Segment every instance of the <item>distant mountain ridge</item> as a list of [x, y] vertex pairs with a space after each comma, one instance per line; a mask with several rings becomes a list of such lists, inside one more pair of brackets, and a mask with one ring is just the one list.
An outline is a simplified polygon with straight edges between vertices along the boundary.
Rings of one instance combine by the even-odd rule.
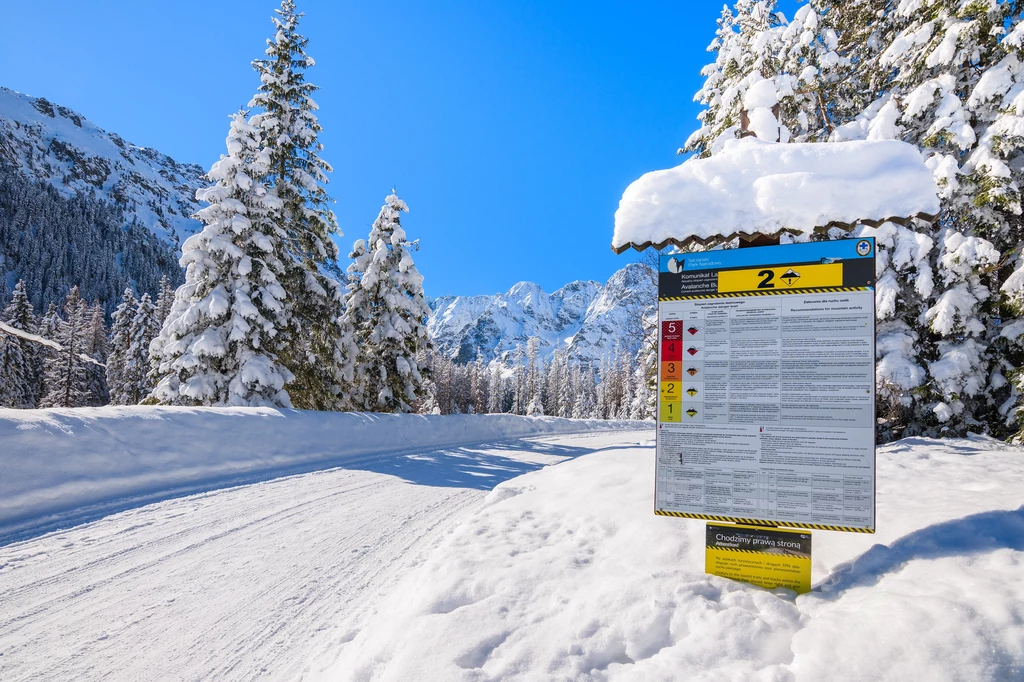
[[0, 86], [0, 161], [14, 167], [29, 179], [48, 183], [66, 197], [84, 193], [108, 200], [121, 209], [126, 223], [135, 223], [146, 228], [159, 238], [175, 247], [202, 227], [191, 216], [200, 206], [195, 197], [195, 190], [204, 184], [204, 170], [198, 165], [179, 162], [153, 149], [133, 145], [114, 133], [108, 133], [72, 110], [42, 98], [32, 97]]
[[435, 345], [442, 353], [460, 362], [471, 362], [480, 354], [486, 362], [498, 360], [504, 364], [516, 364], [519, 348], [524, 351], [529, 337], [539, 337], [542, 357], [548, 357], [561, 348], [573, 362], [598, 363], [618, 350], [631, 352], [636, 350], [636, 340], [630, 335], [630, 321], [637, 307], [652, 303], [656, 293], [644, 265], [633, 263], [619, 270], [604, 284], [588, 280], [574, 281], [548, 295], [535, 283], [520, 282], [503, 294], [466, 297], [458, 296], [441, 296], [431, 301], [432, 316], [427, 328]]

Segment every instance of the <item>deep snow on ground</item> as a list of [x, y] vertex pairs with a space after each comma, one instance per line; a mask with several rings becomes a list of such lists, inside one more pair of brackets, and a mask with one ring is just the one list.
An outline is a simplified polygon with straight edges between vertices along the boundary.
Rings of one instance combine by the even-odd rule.
[[[196, 463], [186, 454], [257, 451], [305, 452], [302, 474], [276, 478], [296, 461], [260, 468], [253, 483], [222, 489], [223, 477], [202, 479], [207, 492], [179, 498], [180, 488], [164, 487], [165, 500], [144, 506], [134, 497], [126, 510], [83, 525], [0, 546], [0, 681], [13, 680], [503, 680], [1024, 681], [1024, 451], [989, 439], [903, 441], [878, 449], [878, 535], [814, 532], [813, 593], [775, 592], [703, 574], [703, 522], [653, 516], [653, 429], [595, 431], [579, 434], [492, 437], [489, 443], [419, 446], [409, 434], [398, 451], [387, 446], [412, 418], [371, 421], [358, 439], [305, 423], [254, 412], [223, 416], [187, 446], [170, 446], [169, 426], [213, 418], [201, 410], [166, 416], [124, 412], [115, 428], [87, 412], [52, 414], [28, 436], [55, 438], [80, 414], [68, 439], [92, 445], [99, 464], [100, 444], [133, 432], [149, 438], [111, 449], [124, 465], [134, 456], [158, 470], [185, 471]], [[479, 437], [486, 419], [467, 417], [435, 424], [437, 439]], [[5, 445], [19, 433], [5, 431], [0, 442], [0, 459], [10, 464]], [[344, 455], [331, 459], [321, 449], [333, 442]], [[115, 479], [98, 469], [92, 479], [110, 486]], [[292, 428], [291, 436], [273, 438], [272, 427]], [[375, 453], [359, 457], [357, 443]], [[542, 420], [534, 428], [557, 428]]]
[[[354, 637], [398, 582], [415, 569], [444, 536], [481, 505], [493, 484], [521, 473], [645, 436], [622, 431], [493, 441], [489, 444], [389, 453], [336, 468], [168, 500], [122, 512], [91, 523], [0, 547], [0, 680], [209, 680], [298, 679], [322, 657], [332, 661], [341, 643]], [[262, 416], [236, 418], [239, 426], [221, 436], [221, 443], [232, 437], [255, 448], [264, 432], [244, 427]], [[389, 438], [383, 431], [409, 419], [378, 420], [381, 440]]]
[[652, 512], [653, 450], [622, 445], [507, 481], [388, 597], [373, 623], [342, 648], [340, 659], [322, 678], [345, 680], [807, 680], [1024, 681], [1024, 452], [989, 440], [932, 441], [907, 440], [878, 450], [878, 535], [814, 532], [814, 592], [797, 597], [703, 574], [704, 522], [655, 517]]
[[[0, 544], [161, 499], [341, 465], [389, 472], [395, 453], [537, 435], [639, 427], [642, 423], [530, 418], [508, 415], [472, 415], [438, 416], [335, 413], [269, 409], [233, 408], [106, 407], [63, 410], [0, 410]], [[473, 460], [452, 461], [442, 469], [422, 459], [416, 467], [404, 466], [403, 474], [423, 483], [461, 483], [466, 487], [485, 488], [534, 468], [520, 461], [503, 465], [493, 456], [490, 463], [479, 468]]]

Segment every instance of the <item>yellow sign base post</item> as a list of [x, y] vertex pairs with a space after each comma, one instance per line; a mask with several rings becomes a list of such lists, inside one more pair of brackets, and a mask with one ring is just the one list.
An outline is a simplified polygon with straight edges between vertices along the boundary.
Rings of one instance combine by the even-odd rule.
[[811, 532], [769, 527], [708, 523], [706, 530], [706, 550], [705, 569], [706, 573], [730, 579], [748, 582], [769, 589], [780, 587], [791, 589], [799, 593], [809, 592], [811, 588]]

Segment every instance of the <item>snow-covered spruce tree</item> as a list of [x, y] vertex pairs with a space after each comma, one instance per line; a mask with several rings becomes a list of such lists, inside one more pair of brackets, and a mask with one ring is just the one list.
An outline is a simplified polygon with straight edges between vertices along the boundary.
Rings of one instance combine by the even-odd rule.
[[472, 413], [487, 413], [488, 395], [488, 375], [485, 364], [483, 359], [482, 350], [478, 349], [476, 360], [469, 366], [470, 378], [470, 392], [469, 401], [472, 408]]
[[[41, 376], [39, 362], [40, 348], [38, 344], [13, 336], [0, 334], [0, 406], [18, 408], [35, 408], [40, 397]], [[17, 329], [30, 333], [37, 333], [37, 322], [33, 309], [26, 292], [24, 281], [19, 281], [13, 290], [10, 301], [0, 314], [0, 319]]]
[[[354, 373], [356, 388], [352, 394], [361, 410], [383, 412], [407, 412], [424, 391], [424, 380], [417, 358], [418, 351], [429, 343], [425, 321], [430, 313], [423, 294], [423, 279], [413, 261], [412, 252], [418, 244], [408, 241], [400, 222], [400, 214], [409, 208], [393, 193], [387, 197], [366, 241], [358, 240], [352, 251], [353, 262], [349, 270], [349, 288], [345, 298], [344, 324], [353, 330], [358, 343], [358, 354]], [[439, 400], [443, 412], [443, 401]]]
[[104, 320], [104, 311], [97, 301], [88, 310], [87, 315], [89, 320], [84, 349], [85, 354], [95, 359], [97, 363], [88, 363], [86, 368], [89, 376], [88, 387], [89, 397], [86, 402], [86, 406], [101, 406], [109, 403], [109, 393], [106, 381], [106, 371], [103, 365], [106, 361], [108, 356], [107, 331]]
[[149, 294], [144, 293], [138, 303], [128, 327], [128, 347], [124, 354], [121, 372], [121, 384], [119, 394], [111, 399], [115, 404], [130, 405], [139, 404], [150, 394], [154, 387], [153, 380], [151, 376], [150, 345], [161, 329], [158, 324], [156, 307]]
[[501, 364], [495, 361], [491, 363], [489, 370], [489, 377], [488, 381], [489, 391], [487, 409], [488, 413], [496, 414], [504, 412], [505, 406], [506, 383], [502, 371]]
[[545, 414], [556, 416], [560, 416], [559, 411], [559, 401], [561, 393], [562, 369], [562, 365], [567, 361], [562, 352], [557, 350], [552, 354], [545, 373], [544, 400], [544, 408]]
[[827, 139], [835, 124], [835, 102], [846, 74], [843, 67], [849, 64], [838, 54], [839, 36], [830, 23], [835, 14], [824, 10], [822, 0], [801, 5], [790, 22], [776, 8], [775, 0], [738, 0], [734, 12], [724, 7], [715, 38], [707, 50], [716, 54], [716, 61], [704, 67], [705, 84], [694, 98], [707, 108], [697, 116], [702, 125], [687, 141], [680, 153], [695, 151], [703, 157], [719, 151], [725, 142], [738, 136], [744, 111], [748, 117], [748, 129], [762, 139], [773, 141], [815, 141]]
[[17, 408], [32, 408], [35, 404], [28, 404], [26, 397], [29, 393], [30, 385], [30, 365], [24, 356], [18, 337], [6, 334], [0, 329], [0, 407]]
[[50, 338], [60, 344], [62, 348], [58, 351], [51, 351], [44, 364], [46, 393], [40, 403], [40, 407], [78, 407], [86, 405], [90, 398], [89, 385], [89, 373], [86, 362], [80, 357], [85, 354], [88, 332], [87, 306], [81, 297], [77, 287], [72, 287], [64, 303], [64, 319], [59, 319], [55, 335]]
[[124, 373], [126, 361], [131, 343], [130, 328], [138, 306], [138, 302], [131, 287], [125, 289], [122, 297], [122, 301], [112, 315], [112, 323], [108, 345], [108, 354], [106, 364], [106, 377], [111, 404], [128, 404], [123, 396], [125, 383]]
[[[36, 334], [45, 339], [56, 340], [62, 321], [56, 303], [51, 302], [48, 306], [46, 313], [41, 317]], [[46, 365], [56, 351], [46, 346], [40, 346], [37, 351], [35, 374], [39, 378], [38, 387], [38, 395], [37, 406], [41, 406], [42, 399], [48, 392]]]
[[324, 410], [346, 409], [351, 401], [345, 390], [353, 381], [354, 348], [350, 330], [340, 323], [342, 312], [342, 292], [337, 280], [324, 273], [337, 272], [338, 251], [330, 235], [340, 235], [325, 187], [332, 167], [319, 156], [323, 148], [317, 137], [322, 129], [315, 114], [318, 108], [312, 96], [319, 88], [305, 80], [305, 70], [315, 63], [304, 51], [309, 40], [297, 32], [301, 16], [292, 0], [283, 0], [274, 18], [275, 36], [267, 41], [266, 58], [252, 62], [262, 84], [249, 105], [265, 112], [259, 123], [269, 155], [267, 177], [281, 203], [273, 218], [284, 234], [285, 272], [280, 278], [292, 310], [287, 344], [280, 349], [280, 359], [295, 377], [288, 388], [293, 404], [298, 408]]
[[1014, 268], [1009, 263], [1019, 248], [1020, 206], [1013, 161], [1020, 144], [999, 142], [995, 120], [1010, 102], [1004, 101], [1014, 86], [1009, 70], [1013, 40], [1002, 38], [1006, 26], [1014, 27], [1020, 20], [1010, 2], [963, 3], [943, 0], [922, 4], [905, 0], [877, 16], [873, 32], [885, 40], [884, 49], [860, 64], [857, 80], [877, 87], [876, 96], [856, 119], [838, 129], [831, 139], [900, 139], [919, 146], [941, 187], [942, 211], [934, 226], [918, 225], [911, 231], [895, 226], [884, 227], [881, 248], [891, 248], [890, 269], [879, 271], [879, 383], [882, 393], [897, 393], [907, 422], [903, 434], [955, 435], [971, 430], [1006, 433], [999, 423], [1006, 420], [1016, 401], [1007, 376], [1014, 373], [1017, 338], [995, 322], [1013, 315], [1004, 287]]
[[175, 290], [165, 274], [161, 279], [157, 296], [155, 315], [158, 329], [162, 327], [168, 316], [174, 303]]
[[232, 406], [292, 406], [285, 386], [293, 377], [278, 361], [290, 322], [286, 294], [279, 281], [285, 270], [285, 256], [282, 245], [283, 231], [271, 218], [280, 208], [280, 202], [264, 183], [270, 158], [261, 143], [259, 115], [248, 121], [244, 111], [233, 115], [227, 140], [228, 153], [215, 163], [207, 176], [216, 184], [197, 192], [197, 198], [211, 204], [197, 213], [205, 228], [184, 242], [181, 263], [186, 269], [186, 282], [176, 290], [174, 304], [160, 332], [150, 346], [155, 385], [150, 398], [162, 404]]
[[[914, 434], [953, 435], [976, 429], [1002, 436], [1022, 427], [1024, 389], [1021, 305], [1024, 272], [1021, 268], [1021, 147], [1019, 100], [1022, 37], [1020, 4], [1006, 0], [963, 2], [956, 0], [815, 0], [800, 7], [792, 22], [760, 11], [773, 6], [742, 0], [725, 15], [713, 48], [717, 62], [706, 69], [707, 82], [698, 96], [708, 108], [687, 148], [708, 155], [735, 134], [736, 111], [778, 100], [781, 111], [780, 139], [804, 140], [899, 139], [919, 146], [940, 185], [943, 210], [936, 223], [861, 229], [849, 234], [833, 229], [831, 239], [870, 234], [879, 237], [878, 308], [878, 384], [882, 439]], [[815, 112], [814, 101], [827, 103]]]
[[718, 25], [717, 35], [707, 50], [716, 54], [715, 62], [704, 67], [701, 72], [705, 77], [704, 85], [694, 98], [707, 107], [698, 117], [702, 125], [687, 141], [680, 153], [694, 151], [704, 157], [718, 151], [726, 140], [734, 138], [740, 129], [742, 113], [746, 107], [744, 100], [748, 90], [753, 83], [774, 77], [780, 70], [775, 48], [780, 35], [781, 20], [774, 0], [737, 0], [734, 13], [724, 6]]

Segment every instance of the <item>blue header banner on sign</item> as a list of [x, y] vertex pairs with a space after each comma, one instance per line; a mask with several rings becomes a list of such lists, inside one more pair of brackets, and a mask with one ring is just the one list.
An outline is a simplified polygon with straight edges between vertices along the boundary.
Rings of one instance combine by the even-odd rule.
[[875, 239], [865, 238], [802, 243], [775, 246], [717, 250], [669, 255], [661, 255], [660, 260], [660, 272], [676, 274], [687, 271], [716, 270], [757, 266], [805, 263], [830, 263], [871, 258], [875, 256]]

